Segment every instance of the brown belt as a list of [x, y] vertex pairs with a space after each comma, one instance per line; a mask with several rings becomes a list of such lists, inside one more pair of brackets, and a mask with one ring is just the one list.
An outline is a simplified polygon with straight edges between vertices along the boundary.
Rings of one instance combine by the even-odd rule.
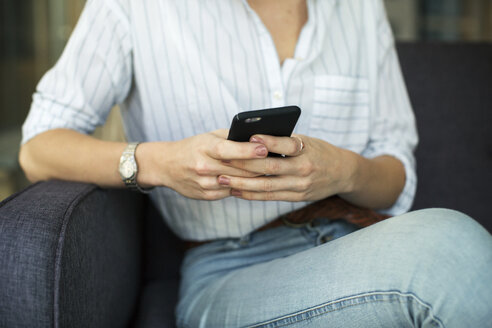
[[[302, 208], [281, 216], [273, 221], [255, 230], [256, 232], [266, 230], [285, 225], [293, 227], [299, 226], [305, 226], [317, 218], [325, 218], [334, 220], [338, 219], [342, 219], [361, 227], [365, 227], [389, 218], [391, 216], [382, 215], [371, 209], [363, 208], [353, 205], [337, 196], [334, 196], [315, 202]], [[184, 241], [184, 249], [187, 250], [207, 243], [211, 241]]]

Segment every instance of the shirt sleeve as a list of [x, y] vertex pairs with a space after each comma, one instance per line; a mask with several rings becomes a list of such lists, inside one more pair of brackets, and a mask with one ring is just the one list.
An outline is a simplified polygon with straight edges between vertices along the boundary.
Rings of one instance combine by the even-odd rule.
[[28, 116], [23, 126], [23, 144], [35, 136], [48, 130], [60, 128], [72, 129], [86, 134], [90, 133], [99, 125], [104, 123], [111, 108], [125, 99], [129, 91], [132, 81], [132, 48], [129, 30], [129, 21], [121, 4], [115, 0], [89, 0], [86, 5], [75, 29], [60, 59], [52, 69], [48, 71], [38, 84]]
[[404, 188], [393, 206], [380, 212], [391, 215], [397, 215], [407, 212], [412, 206], [417, 184], [416, 165], [414, 151], [418, 141], [417, 131], [413, 112], [400, 67], [395, 47], [393, 34], [389, 25], [383, 3], [379, 0], [378, 44], [378, 57], [376, 97], [371, 120], [371, 134], [369, 143], [362, 155], [368, 158], [372, 158], [383, 155], [390, 155], [401, 161], [405, 168], [406, 180]]

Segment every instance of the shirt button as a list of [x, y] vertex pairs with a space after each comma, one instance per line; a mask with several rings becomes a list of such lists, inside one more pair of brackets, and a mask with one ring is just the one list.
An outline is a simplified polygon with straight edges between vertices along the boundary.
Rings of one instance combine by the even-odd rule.
[[282, 99], [283, 96], [281, 92], [279, 91], [275, 91], [273, 95], [275, 99], [279, 100]]
[[298, 61], [302, 61], [305, 59], [302, 57], [296, 57], [295, 59]]

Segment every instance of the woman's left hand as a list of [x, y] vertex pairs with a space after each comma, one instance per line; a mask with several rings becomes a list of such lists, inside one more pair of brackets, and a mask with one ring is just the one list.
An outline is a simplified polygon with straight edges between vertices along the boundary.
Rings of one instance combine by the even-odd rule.
[[270, 152], [287, 155], [284, 157], [269, 157], [261, 159], [235, 160], [225, 163], [230, 166], [261, 175], [260, 177], [238, 177], [223, 175], [218, 177], [219, 184], [230, 187], [232, 196], [248, 200], [283, 201], [316, 201], [336, 194], [350, 192], [353, 186], [357, 168], [357, 154], [347, 150], [336, 147], [322, 140], [302, 135], [294, 135], [290, 137], [276, 137], [264, 135], [255, 135], [249, 141], [264, 144]]

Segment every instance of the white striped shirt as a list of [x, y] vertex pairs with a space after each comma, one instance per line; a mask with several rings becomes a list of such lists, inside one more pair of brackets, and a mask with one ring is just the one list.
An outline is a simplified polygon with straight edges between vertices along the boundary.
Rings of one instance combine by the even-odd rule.
[[[69, 128], [88, 134], [104, 122], [112, 106], [120, 103], [128, 141], [173, 141], [221, 128], [228, 128], [233, 117], [238, 111], [293, 105], [298, 105], [303, 111], [295, 132], [323, 139], [337, 146], [349, 149], [370, 158], [386, 154], [398, 158], [405, 165], [406, 181], [404, 189], [394, 206], [384, 211], [393, 215], [403, 213], [411, 207], [416, 187], [415, 163], [412, 151], [418, 142], [414, 118], [395, 52], [394, 41], [381, 0], [307, 0], [309, 18], [300, 35], [294, 57], [280, 64], [272, 37], [257, 15], [244, 0], [89, 0], [77, 26], [59, 62], [42, 79], [35, 94], [31, 110], [23, 128], [23, 142], [46, 130], [57, 128]], [[306, 205], [306, 203], [248, 201], [232, 198], [216, 201], [202, 201], [189, 199], [165, 187], [155, 189], [151, 195], [170, 227], [181, 237], [190, 241], [242, 236], [283, 214]]]

